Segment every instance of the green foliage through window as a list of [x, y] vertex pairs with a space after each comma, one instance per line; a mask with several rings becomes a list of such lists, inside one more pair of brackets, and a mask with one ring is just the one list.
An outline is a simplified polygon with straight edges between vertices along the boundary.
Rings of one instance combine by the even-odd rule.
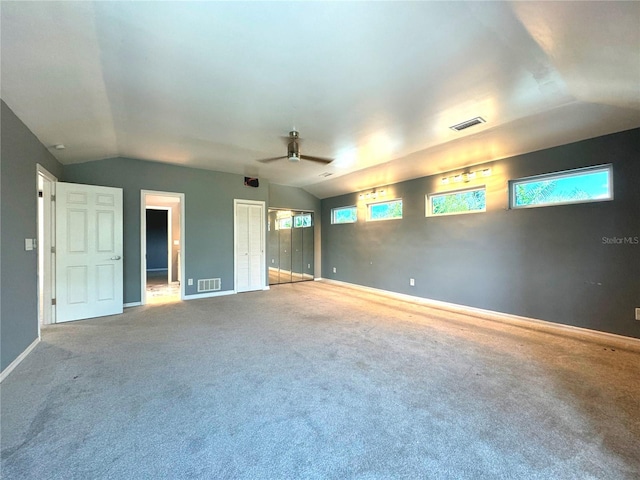
[[331, 220], [332, 224], [353, 223], [357, 221], [357, 208], [354, 206], [344, 207], [336, 208], [332, 209], [332, 218]]
[[530, 179], [524, 179], [511, 182], [511, 207], [516, 208], [567, 203], [577, 203], [609, 200], [613, 198], [611, 175], [611, 165], [600, 167], [583, 169], [535, 177]]
[[291, 229], [292, 227], [292, 218], [290, 217], [287, 217], [279, 219], [279, 229], [283, 230], [286, 229]]
[[372, 204], [368, 204], [369, 220], [385, 220], [402, 218], [402, 209], [403, 205], [401, 199]]
[[442, 215], [481, 212], [486, 210], [486, 191], [483, 186], [482, 188], [438, 194], [429, 196], [429, 209], [430, 215]]
[[311, 227], [312, 225], [312, 218], [311, 214], [302, 214], [300, 215], [295, 215], [294, 218], [294, 228], [302, 228]]

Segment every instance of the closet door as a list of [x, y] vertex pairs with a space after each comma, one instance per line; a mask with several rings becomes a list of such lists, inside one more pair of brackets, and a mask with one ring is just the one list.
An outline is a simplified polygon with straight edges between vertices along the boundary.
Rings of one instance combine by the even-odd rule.
[[279, 258], [280, 262], [279, 269], [279, 279], [278, 283], [290, 283], [292, 280], [292, 275], [291, 268], [292, 270], [291, 236], [292, 228], [286, 220], [281, 218], [280, 221], [280, 226], [278, 238], [279, 240]]
[[264, 202], [260, 202], [245, 200], [234, 200], [235, 210], [235, 292], [243, 292], [263, 289], [265, 285], [264, 218]]
[[292, 229], [291, 240], [292, 262], [292, 282], [298, 282], [303, 280], [303, 229], [300, 225], [296, 225], [295, 221], [298, 217], [294, 217], [294, 228]]

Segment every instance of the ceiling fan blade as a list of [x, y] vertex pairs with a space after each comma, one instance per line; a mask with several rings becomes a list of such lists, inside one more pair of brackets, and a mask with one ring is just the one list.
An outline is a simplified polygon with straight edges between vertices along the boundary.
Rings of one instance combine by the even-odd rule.
[[303, 154], [299, 156], [301, 159], [315, 162], [324, 164], [328, 164], [334, 161], [332, 160], [334, 159], [329, 159], [325, 158], [306, 155]]
[[267, 163], [272, 162], [278, 160], [287, 158], [287, 156], [277, 156], [279, 157], [275, 157], [257, 160], [258, 162], [263, 163]]

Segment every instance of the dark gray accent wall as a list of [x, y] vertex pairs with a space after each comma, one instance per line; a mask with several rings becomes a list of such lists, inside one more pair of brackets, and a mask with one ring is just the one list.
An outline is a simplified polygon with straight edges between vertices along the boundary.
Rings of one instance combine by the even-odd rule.
[[287, 186], [276, 184], [271, 184], [269, 188], [269, 208], [276, 208], [309, 211], [314, 212], [314, 237], [313, 241], [314, 247], [314, 274], [316, 278], [322, 276], [322, 252], [321, 245], [322, 227], [320, 219], [320, 214], [322, 206], [320, 199], [300, 188]]
[[[322, 200], [322, 248], [324, 277], [405, 294], [640, 338], [640, 321], [634, 320], [634, 309], [640, 306], [640, 245], [636, 243], [610, 243], [609, 238], [640, 238], [640, 130], [636, 129], [489, 163], [494, 175], [463, 186], [487, 183], [487, 212], [481, 213], [425, 218], [425, 194], [454, 189], [441, 184], [442, 175], [420, 178], [386, 187], [388, 198], [403, 198], [404, 214], [403, 219], [378, 222], [364, 222], [366, 207], [356, 193]], [[608, 163], [613, 164], [614, 201], [508, 210], [508, 180], [527, 176]], [[331, 225], [331, 208], [358, 204], [358, 223]], [[415, 287], [408, 286], [410, 277], [415, 279]]]
[[37, 206], [36, 167], [38, 163], [59, 179], [62, 173], [62, 166], [19, 119], [4, 102], [0, 100], [0, 128], [1, 132], [0, 167], [1, 216], [0, 271], [0, 335], [1, 339], [0, 370], [3, 370], [23, 352], [38, 336], [37, 250], [25, 251], [25, 238], [37, 238]]
[[[124, 158], [113, 158], [104, 160], [64, 166], [64, 180], [70, 182], [118, 187], [123, 189], [124, 265], [124, 303], [133, 303], [141, 301], [140, 222], [140, 190], [149, 190], [185, 193], [185, 233], [182, 244], [185, 251], [185, 295], [197, 294], [197, 279], [212, 278], [221, 278], [221, 290], [234, 290], [234, 214], [233, 199], [261, 200], [267, 204], [269, 187], [268, 182], [262, 182], [259, 188], [244, 187], [244, 176]], [[194, 285], [188, 286], [186, 282], [190, 278], [194, 278]]]

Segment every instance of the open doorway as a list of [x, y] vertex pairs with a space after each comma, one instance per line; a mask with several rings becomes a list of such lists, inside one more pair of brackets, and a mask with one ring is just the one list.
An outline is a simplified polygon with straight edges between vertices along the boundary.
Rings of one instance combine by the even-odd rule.
[[37, 256], [38, 260], [37, 267], [38, 289], [38, 327], [55, 323], [55, 306], [53, 300], [55, 296], [55, 216], [54, 206], [56, 178], [38, 163], [37, 167], [36, 182], [38, 195], [37, 200]]
[[182, 246], [184, 239], [183, 235], [184, 215], [184, 195], [179, 193], [147, 191], [143, 189], [141, 200], [141, 261], [142, 284], [141, 292], [142, 304], [154, 304], [175, 302], [184, 298], [183, 271], [184, 250]]

